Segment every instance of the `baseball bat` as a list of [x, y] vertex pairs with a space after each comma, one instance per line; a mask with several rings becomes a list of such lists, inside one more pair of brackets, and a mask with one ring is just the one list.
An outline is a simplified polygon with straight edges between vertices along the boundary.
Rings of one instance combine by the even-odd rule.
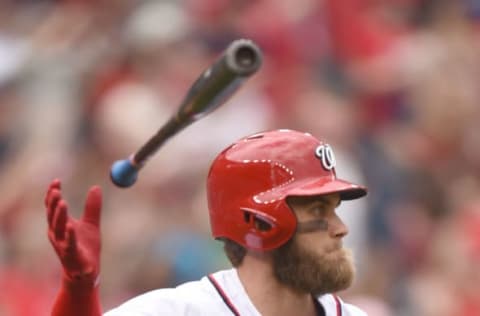
[[243, 82], [258, 70], [262, 62], [262, 54], [259, 48], [253, 41], [245, 39], [239, 39], [232, 42], [215, 62], [201, 74], [188, 90], [184, 99], [172, 117], [136, 152], [126, 159], [115, 161], [112, 165], [110, 172], [111, 181], [117, 186], [124, 188], [132, 186], [136, 182], [139, 172], [149, 158], [168, 140], [190, 124], [200, 119], [219, 107], [231, 96], [236, 92]]

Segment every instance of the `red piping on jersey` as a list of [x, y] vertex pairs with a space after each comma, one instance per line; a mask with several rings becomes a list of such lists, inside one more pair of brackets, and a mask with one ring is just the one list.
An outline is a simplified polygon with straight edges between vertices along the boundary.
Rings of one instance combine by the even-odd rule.
[[337, 316], [342, 316], [341, 302], [340, 302], [339, 298], [335, 295], [333, 295], [334, 299], [335, 299], [336, 305]]
[[235, 316], [240, 316], [240, 314], [235, 307], [226, 294], [215, 279], [211, 273], [208, 277], [209, 280], [217, 291], [221, 297], [224, 302], [227, 306], [232, 312]]

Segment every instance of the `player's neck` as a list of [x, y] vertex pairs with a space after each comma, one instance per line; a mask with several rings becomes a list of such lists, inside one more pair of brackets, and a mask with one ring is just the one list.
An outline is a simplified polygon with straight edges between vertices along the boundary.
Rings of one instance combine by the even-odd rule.
[[280, 283], [274, 276], [271, 264], [264, 258], [258, 258], [246, 256], [245, 260], [241, 266], [237, 268], [239, 278], [245, 289], [250, 299], [260, 313], [265, 316], [276, 315], [297, 315], [301, 316], [316, 315], [315, 306], [313, 302], [312, 297], [309, 293], [300, 293]]

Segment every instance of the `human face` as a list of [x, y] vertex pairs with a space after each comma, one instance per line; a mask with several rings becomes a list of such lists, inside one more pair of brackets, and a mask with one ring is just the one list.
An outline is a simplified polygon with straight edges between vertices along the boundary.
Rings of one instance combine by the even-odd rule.
[[297, 216], [298, 226], [297, 232], [292, 239], [273, 253], [275, 275], [279, 281], [297, 291], [318, 295], [335, 292], [348, 288], [353, 281], [354, 273], [351, 252], [343, 248], [342, 240], [348, 233], [348, 229], [337, 215], [335, 209], [340, 203], [339, 193], [310, 197], [293, 197], [288, 199], [288, 203]]

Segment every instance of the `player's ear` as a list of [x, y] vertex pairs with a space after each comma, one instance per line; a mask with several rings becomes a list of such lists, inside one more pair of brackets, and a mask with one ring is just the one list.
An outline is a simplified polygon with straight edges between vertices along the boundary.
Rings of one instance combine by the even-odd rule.
[[268, 231], [272, 229], [272, 225], [266, 221], [257, 217], [254, 220], [255, 228], [259, 230], [264, 232]]

